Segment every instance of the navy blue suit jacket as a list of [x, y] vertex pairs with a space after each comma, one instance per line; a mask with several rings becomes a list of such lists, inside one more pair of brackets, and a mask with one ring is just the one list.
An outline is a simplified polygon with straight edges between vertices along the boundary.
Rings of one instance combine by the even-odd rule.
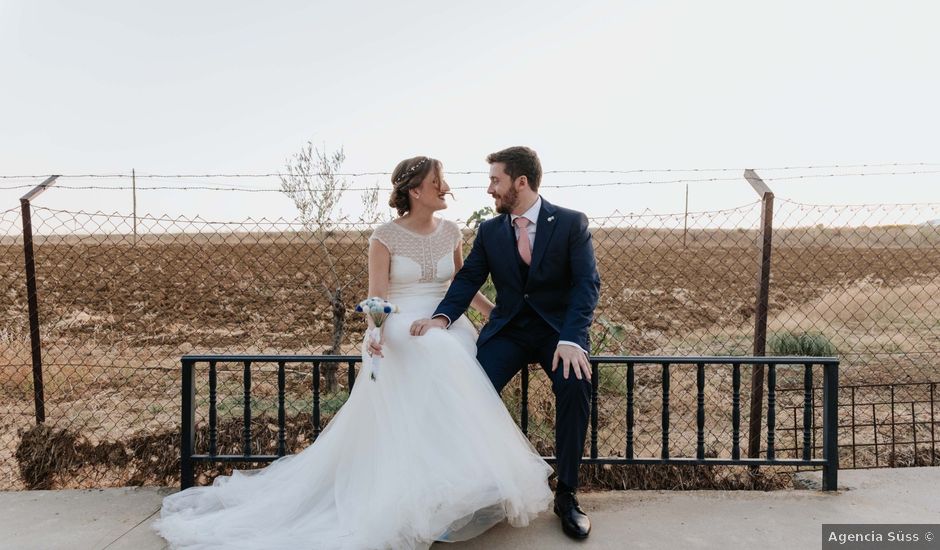
[[453, 321], [466, 311], [476, 293], [491, 274], [497, 292], [496, 305], [479, 336], [478, 347], [502, 329], [522, 309], [524, 301], [560, 334], [560, 340], [568, 340], [589, 351], [589, 332], [599, 295], [600, 282], [587, 218], [583, 213], [552, 205], [543, 198], [536, 227], [536, 234], [528, 277], [524, 281], [519, 263], [514, 229], [509, 215], [502, 214], [480, 224], [471, 250], [434, 315], [445, 315]]

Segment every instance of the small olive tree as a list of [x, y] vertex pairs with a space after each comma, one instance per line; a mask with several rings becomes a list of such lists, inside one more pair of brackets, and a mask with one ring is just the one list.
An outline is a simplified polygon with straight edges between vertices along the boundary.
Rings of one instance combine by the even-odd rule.
[[[353, 280], [344, 281], [338, 269], [337, 259], [327, 242], [329, 237], [334, 234], [338, 223], [351, 221], [341, 212], [340, 201], [349, 188], [349, 181], [340, 172], [346, 157], [343, 149], [331, 152], [315, 148], [309, 140], [301, 150], [286, 161], [286, 173], [280, 177], [282, 192], [294, 202], [304, 228], [310, 232], [314, 240], [321, 248], [325, 266], [325, 276], [319, 280], [320, 289], [330, 308], [332, 315], [332, 327], [331, 346], [326, 350], [326, 354], [339, 354], [344, 340], [348, 307], [343, 293]], [[373, 224], [381, 219], [378, 207], [378, 186], [365, 191], [362, 197], [362, 214], [356, 221]], [[323, 365], [326, 392], [337, 391], [337, 363]]]

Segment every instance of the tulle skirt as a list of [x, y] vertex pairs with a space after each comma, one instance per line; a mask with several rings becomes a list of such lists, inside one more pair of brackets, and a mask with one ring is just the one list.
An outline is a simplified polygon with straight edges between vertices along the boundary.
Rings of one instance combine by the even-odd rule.
[[217, 478], [211, 486], [191, 488], [166, 497], [154, 528], [176, 549], [399, 549], [426, 548], [436, 540], [454, 541], [470, 539], [506, 518], [513, 526], [523, 526], [549, 505], [552, 497], [547, 481], [551, 471], [518, 428], [475, 358], [475, 330], [463, 316], [447, 330], [433, 329], [420, 338], [408, 335], [413, 320], [429, 316], [438, 301], [415, 297], [397, 299], [401, 310], [386, 320], [384, 357], [373, 382], [368, 355], [348, 400], [313, 444], [299, 454], [283, 457], [261, 470], [241, 471]]

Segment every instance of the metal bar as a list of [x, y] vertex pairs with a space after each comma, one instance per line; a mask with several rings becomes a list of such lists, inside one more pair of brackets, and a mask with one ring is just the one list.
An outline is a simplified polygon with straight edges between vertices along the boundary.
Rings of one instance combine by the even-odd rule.
[[591, 362], [592, 373], [591, 386], [591, 436], [590, 457], [594, 459], [598, 458], [598, 408], [597, 403], [598, 397], [599, 375], [599, 365], [595, 362]]
[[277, 452], [278, 456], [284, 456], [286, 453], [286, 439], [285, 388], [286, 384], [285, 377], [285, 362], [282, 361], [278, 363], [277, 379], [278, 389], [278, 435]]
[[803, 458], [807, 459], [811, 458], [811, 442], [812, 420], [812, 389], [813, 379], [812, 364], [807, 364], [804, 368], [804, 397], [803, 420]]
[[217, 445], [217, 436], [218, 432], [217, 423], [217, 375], [216, 362], [213, 361], [209, 363], [209, 454], [214, 455], [218, 454]]
[[704, 448], [704, 426], [705, 422], [704, 401], [705, 371], [705, 365], [702, 363], [697, 363], [697, 437], [696, 454], [697, 458], [702, 459], [705, 453]]
[[[731, 365], [735, 364], [748, 365], [773, 363], [779, 365], [802, 365], [809, 362], [819, 365], [838, 364], [840, 359], [833, 357], [782, 356], [591, 356], [599, 364], [624, 364], [631, 363], [643, 365], [657, 365], [682, 363], [691, 364], [702, 362], [711, 365]], [[206, 362], [210, 360], [238, 362], [248, 360], [258, 363], [275, 363], [279, 361], [309, 363], [316, 361], [328, 362], [354, 361], [361, 364], [361, 355], [282, 355], [260, 354], [185, 354], [182, 358], [198, 362]]]
[[756, 173], [753, 169], [746, 169], [744, 172], [744, 177], [751, 185], [757, 194], [762, 198], [766, 195], [773, 193], [770, 189]]
[[[602, 464], [619, 465], [642, 464], [673, 465], [716, 465], [759, 466], [825, 466], [825, 461], [821, 459], [815, 459], [809, 462], [798, 459], [777, 459], [772, 461], [765, 459], [755, 459], [743, 458], [737, 461], [725, 458], [710, 458], [702, 459], [683, 457], [675, 457], [667, 459], [655, 458], [643, 458], [627, 459], [616, 457], [606, 457], [594, 459], [586, 458], [582, 459], [582, 464]], [[209, 462], [228, 463], [251, 462], [269, 462], [279, 459], [279, 455], [223, 455], [211, 456], [203, 454], [191, 456], [193, 462]], [[546, 462], [553, 463], [557, 461], [556, 457], [542, 457]]]
[[891, 412], [891, 455], [893, 464], [888, 464], [892, 466], [896, 466], [897, 457], [896, 450], [896, 445], [895, 441], [896, 437], [895, 430], [895, 386], [890, 386]]
[[[872, 401], [862, 404], [857, 405], [859, 406], [880, 405], [890, 405], [890, 401]], [[848, 404], [840, 404], [840, 408], [848, 408], [851, 406]], [[799, 404], [796, 408], [803, 408]], [[815, 405], [813, 405], [813, 410], [816, 411]], [[818, 424], [815, 429], [818, 431]], [[924, 383], [924, 385], [929, 385], [929, 383]], [[864, 424], [859, 424], [860, 427]], [[840, 389], [846, 389], [845, 387]], [[778, 409], [779, 411], [779, 404]]]
[[733, 373], [732, 418], [732, 458], [736, 460], [740, 459], [740, 387], [741, 381], [740, 364], [735, 363], [733, 366]]
[[247, 360], [256, 363], [275, 363], [279, 361], [284, 361], [287, 363], [313, 363], [314, 361], [327, 362], [341, 362], [352, 361], [356, 363], [363, 363], [361, 355], [321, 355], [273, 354], [183, 354], [182, 358], [199, 362], [206, 362], [210, 360], [216, 360], [222, 362], [242, 362]]
[[932, 455], [931, 460], [931, 465], [937, 465], [936, 454], [936, 445], [935, 430], [936, 418], [934, 412], [935, 383], [930, 383], [930, 414], [931, 452]]
[[133, 221], [133, 243], [135, 247], [137, 243], [137, 211], [136, 188], [136, 176], [135, 169], [132, 169], [132, 199]]
[[875, 406], [876, 405], [872, 404], [872, 424], [874, 440], [874, 444], [875, 464], [877, 468], [879, 466], [878, 443], [878, 424], [876, 420], [875, 411]]
[[669, 458], [669, 403], [670, 381], [669, 364], [662, 364], [662, 448], [661, 455], [663, 459]]
[[[753, 356], [766, 356], [767, 321], [769, 308], [769, 293], [772, 246], [774, 194], [753, 170], [747, 169], [743, 175], [762, 199], [760, 237], [761, 251], [758, 281], [757, 282], [754, 327]], [[760, 445], [764, 376], [764, 365], [757, 365], [752, 369], [749, 426], [749, 457], [759, 457]]]
[[751, 373], [751, 387], [749, 417], [748, 456], [752, 458], [758, 457], [760, 453], [760, 439], [762, 424], [762, 409], [764, 377], [764, 365], [753, 365]]
[[[651, 457], [628, 459], [617, 457], [602, 457], [597, 459], [583, 458], [581, 464], [599, 464], [622, 465], [644, 464], [649, 465], [653, 464], [662, 465], [723, 465], [746, 466], [785, 466], [818, 467], [825, 466], [825, 459], [815, 459], [808, 461], [787, 458], [770, 460], [762, 458], [757, 459], [743, 458], [736, 460], [725, 458], [710, 458], [700, 459], [689, 457], [673, 457], [666, 459]], [[555, 457], [541, 457], [547, 462], [552, 463], [556, 461]]]
[[768, 368], [767, 384], [768, 388], [767, 436], [767, 458], [773, 460], [775, 453], [776, 410], [776, 365], [770, 364]]
[[[899, 388], [913, 386], [928, 386], [931, 382], [901, 382], [897, 383], [871, 384], [863, 384], [841, 385], [842, 389], [854, 387], [859, 389], [866, 388], [888, 388], [892, 386]], [[799, 387], [778, 389], [778, 391], [801, 391], [803, 387]], [[804, 362], [811, 361], [815, 364], [819, 365], [826, 364], [826, 362], [821, 363], [814, 358], [809, 357], [804, 360]], [[793, 364], [792, 362], [776, 362], [778, 365]], [[813, 390], [822, 390], [821, 386], [815, 386]]]
[[[814, 449], [818, 447], [817, 440], [817, 434], [818, 430], [814, 428], [811, 432], [812, 438], [812, 446]], [[814, 415], [816, 410], [815, 403], [815, 398], [816, 392], [812, 390], [811, 395], [811, 408], [814, 412]]]
[[355, 367], [355, 361], [351, 360], [347, 362], [347, 378], [348, 390], [350, 395], [354, 386], [356, 374]]
[[911, 405], [912, 427], [913, 446], [914, 450], [913, 455], [913, 461], [912, 466], [917, 466], [917, 426], [915, 409], [914, 404], [914, 400], [909, 404]]
[[20, 202], [24, 201], [29, 202], [37, 197], [54, 184], [54, 183], [61, 175], [51, 175], [38, 185], [26, 194], [21, 197]]
[[683, 235], [683, 248], [687, 248], [688, 216], [688, 205], [689, 191], [689, 187], [688, 182], [685, 187], [685, 208], [684, 212]]
[[192, 361], [182, 360], [181, 383], [182, 388], [181, 401], [181, 438], [180, 442], [181, 456], [181, 490], [194, 486], [194, 470], [193, 458], [195, 443], [194, 431], [195, 413], [195, 399], [194, 366]]
[[528, 422], [529, 424], [528, 405], [529, 379], [529, 368], [526, 364], [521, 371], [521, 388], [520, 411], [520, 418], [521, 430], [523, 434], [528, 435]]
[[838, 444], [838, 401], [839, 397], [838, 372], [838, 365], [826, 365], [824, 369], [823, 378], [823, 418], [824, 442], [823, 457], [826, 463], [823, 469], [823, 489], [827, 491], [837, 490], [838, 486], [839, 453]]
[[628, 363], [627, 368], [627, 410], [626, 414], [627, 428], [627, 434], [626, 451], [625, 455], [628, 459], [634, 457], [634, 429], [635, 419], [634, 400], [635, 380], [634, 363]]
[[245, 360], [243, 370], [243, 378], [244, 382], [243, 397], [243, 451], [245, 455], [249, 455], [251, 451], [250, 447], [251, 433], [251, 368], [251, 362]]
[[320, 362], [316, 360], [313, 364], [312, 386], [313, 394], [313, 409], [312, 414], [313, 440], [316, 440], [321, 432], [320, 390]]
[[[821, 459], [814, 459], [810, 461], [805, 461], [801, 459], [782, 459], [768, 460], [764, 458], [755, 459], [743, 458], [736, 460], [725, 458], [711, 458], [699, 459], [691, 457], [673, 457], [666, 459], [651, 457], [628, 459], [617, 457], [604, 457], [593, 459], [587, 457], [582, 459], [582, 464], [635, 465], [715, 465], [746, 466], [750, 467], [763, 466], [783, 466], [812, 467], [817, 468], [825, 466], [825, 461]], [[556, 457], [540, 457], [550, 464], [556, 462]]]
[[42, 424], [45, 419], [43, 374], [42, 370], [41, 341], [38, 305], [38, 294], [36, 277], [31, 217], [31, 208], [28, 198], [29, 194], [21, 200], [24, 256], [28, 307], [28, 317], [30, 329], [31, 354], [34, 397], [34, 413], [37, 424]]
[[[598, 450], [598, 434], [599, 412], [596, 407], [599, 389], [600, 360], [592, 361], [592, 449], [589, 458], [582, 460], [588, 464], [665, 464], [688, 465], [742, 465], [752, 467], [767, 465], [796, 466], [823, 466], [825, 487], [835, 487], [838, 467], [838, 363], [824, 362], [823, 399], [825, 407], [823, 420], [825, 440], [822, 459], [810, 459], [806, 450], [806, 404], [804, 399], [804, 450], [802, 459], [777, 459], [774, 455], [775, 424], [771, 423], [776, 413], [776, 365], [767, 358], [745, 358], [769, 363], [768, 378], [768, 421], [771, 428], [768, 433], [768, 456], [764, 458], [740, 458], [740, 362], [733, 363], [733, 401], [734, 447], [731, 459], [704, 458], [704, 369], [707, 361], [697, 362], [697, 446], [695, 458], [670, 458], [669, 440], [670, 420], [671, 364], [657, 357], [652, 362], [647, 357], [642, 364], [660, 364], [662, 368], [663, 410], [663, 445], [661, 457], [634, 458], [633, 454], [635, 419], [635, 364], [627, 361], [627, 419], [628, 429], [627, 458], [600, 457]], [[250, 448], [251, 375], [250, 368], [252, 361], [245, 359], [245, 452], [240, 455], [194, 454], [194, 360], [186, 355], [183, 360], [183, 440], [181, 444], [181, 485], [193, 483], [193, 465], [196, 461], [219, 462], [262, 462], [274, 460], [285, 453], [285, 356], [278, 360], [278, 455], [252, 455]], [[314, 360], [314, 431], [319, 435], [320, 421], [320, 363]], [[217, 400], [212, 398], [217, 384], [217, 375], [213, 359], [210, 363], [210, 409]], [[806, 390], [813, 383], [804, 375], [804, 398]], [[812, 369], [812, 364], [804, 364], [804, 369]], [[555, 461], [553, 457], [546, 457], [549, 462]]]
[[797, 455], [799, 450], [799, 441], [798, 436], [800, 428], [798, 427], [797, 420], [797, 409], [794, 407], [786, 407], [790, 410], [793, 424], [793, 428], [788, 428], [786, 432], [790, 432], [792, 429], [793, 448], [781, 449], [778, 450], [788, 451], [792, 450], [794, 455]]
[[856, 451], [856, 414], [855, 410], [856, 404], [855, 396], [856, 392], [856, 387], [852, 386], [850, 394], [851, 403], [851, 430], [852, 452], [852, 462], [853, 468], [857, 468]]
[[272, 462], [282, 457], [278, 455], [244, 455], [240, 454], [232, 455], [219, 455], [213, 456], [201, 454], [192, 456], [192, 462], [199, 462], [226, 463], [266, 462]]

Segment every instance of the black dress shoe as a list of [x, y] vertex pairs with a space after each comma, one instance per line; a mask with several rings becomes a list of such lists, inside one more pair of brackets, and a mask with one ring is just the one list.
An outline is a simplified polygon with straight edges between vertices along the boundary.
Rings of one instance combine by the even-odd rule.
[[588, 537], [591, 529], [591, 524], [590, 520], [580, 507], [574, 493], [566, 491], [556, 494], [554, 504], [554, 513], [560, 517], [563, 530], [566, 535], [575, 539], [584, 539]]

